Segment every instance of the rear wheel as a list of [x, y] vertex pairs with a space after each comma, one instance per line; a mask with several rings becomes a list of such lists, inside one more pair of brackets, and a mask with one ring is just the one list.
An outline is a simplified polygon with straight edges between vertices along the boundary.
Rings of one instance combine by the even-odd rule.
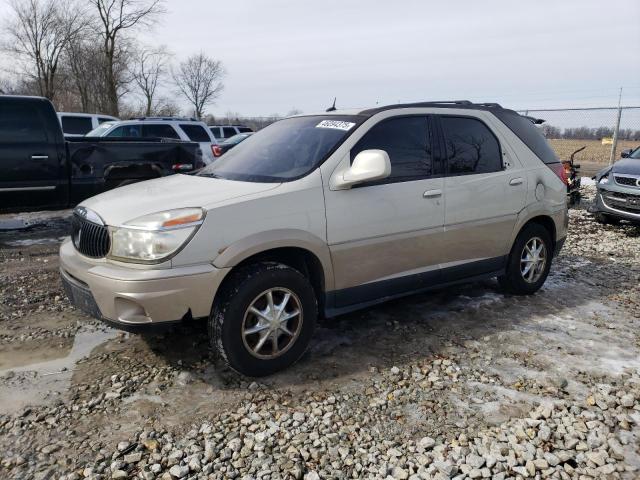
[[599, 212], [595, 214], [595, 218], [598, 223], [608, 225], [616, 225], [620, 223], [620, 219], [604, 213]]
[[209, 330], [212, 346], [220, 358], [230, 367], [240, 373], [249, 376], [264, 376], [285, 368], [294, 363], [303, 355], [309, 345], [315, 326], [317, 315], [317, 304], [314, 291], [306, 277], [296, 270], [285, 265], [271, 262], [250, 265], [232, 273], [215, 302], [209, 320]]
[[498, 282], [503, 289], [513, 294], [533, 294], [544, 284], [550, 269], [553, 253], [551, 237], [546, 228], [539, 224], [533, 223], [524, 228], [516, 238], [508, 260], [505, 275], [498, 277]]

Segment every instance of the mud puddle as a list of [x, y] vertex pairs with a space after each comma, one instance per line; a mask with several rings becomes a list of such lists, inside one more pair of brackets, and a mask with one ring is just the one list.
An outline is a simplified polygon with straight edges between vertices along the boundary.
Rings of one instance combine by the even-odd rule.
[[71, 349], [62, 349], [59, 356], [50, 348], [43, 348], [34, 352], [28, 360], [20, 356], [19, 360], [22, 365], [0, 370], [0, 379], [8, 388], [0, 388], [0, 414], [12, 413], [26, 406], [33, 406], [43, 404], [63, 395], [68, 389], [74, 369], [78, 361], [88, 356], [95, 348], [116, 337], [117, 331], [113, 329], [100, 329], [92, 327], [84, 327], [75, 335]]
[[31, 212], [16, 214], [4, 214], [0, 215], [0, 246], [13, 247], [25, 247], [42, 244], [52, 244], [59, 243], [68, 233], [70, 229], [71, 210], [59, 210], [61, 211], [39, 212]]

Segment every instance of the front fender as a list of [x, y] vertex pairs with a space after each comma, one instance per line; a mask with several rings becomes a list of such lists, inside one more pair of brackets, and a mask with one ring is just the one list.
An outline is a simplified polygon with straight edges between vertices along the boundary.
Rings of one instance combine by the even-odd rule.
[[289, 229], [278, 229], [254, 234], [237, 241], [221, 250], [213, 262], [214, 266], [218, 268], [229, 268], [237, 265], [251, 256], [279, 248], [298, 248], [308, 251], [317, 258], [323, 267], [325, 287], [328, 292], [334, 288], [334, 276], [329, 248], [323, 240], [303, 230]]

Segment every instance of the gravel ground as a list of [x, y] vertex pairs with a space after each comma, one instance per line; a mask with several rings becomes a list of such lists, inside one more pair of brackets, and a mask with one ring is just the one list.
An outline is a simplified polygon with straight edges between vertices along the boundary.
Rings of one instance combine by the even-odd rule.
[[583, 205], [571, 211], [570, 236], [543, 290], [531, 297], [505, 296], [491, 280], [403, 299], [325, 322], [319, 327], [309, 353], [292, 369], [256, 382], [216, 368], [208, 354], [205, 326], [195, 323], [156, 333], [126, 334], [108, 328], [75, 311], [66, 300], [58, 278], [56, 248], [68, 212], [58, 212], [47, 227], [0, 234], [0, 478], [68, 479], [135, 478], [149, 479], [204, 478], [220, 479], [349, 478], [437, 479], [458, 478], [640, 478], [640, 228], [631, 225], [599, 226], [586, 211], [594, 190], [586, 186]]

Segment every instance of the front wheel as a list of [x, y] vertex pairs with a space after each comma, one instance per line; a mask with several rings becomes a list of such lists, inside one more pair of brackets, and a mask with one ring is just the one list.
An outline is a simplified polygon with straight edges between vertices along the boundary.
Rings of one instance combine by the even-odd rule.
[[282, 264], [266, 262], [243, 267], [232, 273], [215, 302], [209, 319], [209, 332], [212, 346], [220, 358], [232, 369], [242, 374], [255, 377], [268, 375], [285, 368], [296, 362], [307, 349], [314, 331], [317, 317], [317, 304], [314, 290], [306, 277], [296, 270]]
[[532, 294], [539, 290], [546, 280], [550, 269], [553, 253], [553, 249], [550, 234], [541, 224], [533, 223], [523, 229], [517, 237], [509, 256], [505, 275], [498, 277], [498, 282], [503, 289], [513, 294]]

